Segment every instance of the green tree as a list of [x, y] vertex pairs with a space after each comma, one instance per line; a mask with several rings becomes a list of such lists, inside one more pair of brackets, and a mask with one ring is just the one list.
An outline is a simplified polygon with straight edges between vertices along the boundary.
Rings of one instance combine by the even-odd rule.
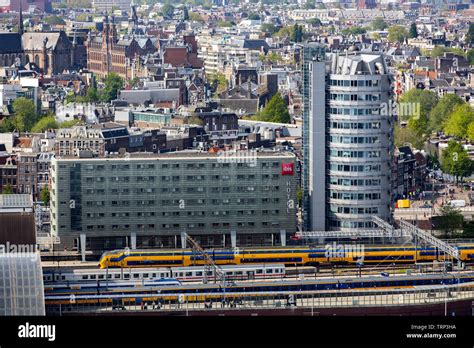
[[85, 22], [90, 21], [88, 20], [92, 17], [89, 14], [85, 13], [81, 14], [80, 14], [76, 16], [76, 20], [79, 21]]
[[367, 32], [366, 28], [362, 27], [354, 26], [352, 27], [343, 29], [342, 32], [342, 34], [347, 35], [357, 35], [364, 34]]
[[444, 128], [444, 132], [448, 135], [451, 135], [461, 139], [465, 139], [467, 135], [467, 129], [469, 124], [474, 121], [474, 111], [467, 103], [463, 103], [463, 104], [456, 106], [453, 112], [451, 113], [446, 121]]
[[450, 52], [462, 57], [464, 57], [466, 56], [465, 52], [461, 49], [442, 46], [435, 46], [431, 51], [429, 54], [429, 56], [434, 58], [443, 56], [445, 52]]
[[451, 237], [453, 233], [457, 230], [462, 228], [464, 221], [463, 215], [460, 210], [453, 207], [449, 204], [444, 204], [440, 209], [440, 214], [439, 218], [434, 221], [437, 221], [436, 225], [435, 225], [437, 229], [444, 231], [444, 236], [446, 239], [449, 235]]
[[13, 123], [12, 117], [5, 117], [0, 123], [0, 133], [10, 133], [14, 131], [15, 129], [15, 127]]
[[57, 129], [59, 126], [57, 122], [56, 121], [54, 116], [45, 116], [47, 117], [43, 117], [37, 121], [33, 127], [32, 126], [31, 132], [36, 133], [41, 133], [49, 129]]
[[309, 19], [307, 22], [314, 27], [314, 26], [318, 26], [318, 27], [322, 25], [321, 20], [318, 18], [314, 17], [314, 18]]
[[263, 23], [261, 26], [261, 31], [269, 34], [272, 35], [276, 32], [278, 31], [277, 27], [274, 25], [270, 23]]
[[403, 26], [397, 25], [395, 25], [388, 28], [388, 40], [391, 42], [402, 42], [407, 38], [408, 34], [408, 33], [407, 29]]
[[283, 98], [278, 91], [270, 100], [263, 110], [257, 115], [256, 119], [262, 121], [268, 122], [285, 123], [290, 123], [291, 119], [288, 109], [288, 107], [285, 102]]
[[70, 91], [72, 92], [70, 92], [66, 95], [65, 100], [66, 104], [74, 103], [76, 101], [76, 97], [74, 92]]
[[379, 33], [375, 32], [373, 33], [371, 33], [371, 38], [376, 41], [382, 40], [381, 39], [381, 35]]
[[472, 122], [468, 125], [467, 130], [466, 138], [467, 137], [472, 143], [474, 140], [474, 122]]
[[453, 140], [450, 140], [447, 148], [443, 150], [441, 158], [441, 168], [444, 172], [454, 176], [457, 183], [459, 180], [462, 182], [464, 178], [471, 175], [473, 168], [472, 161], [470, 160], [466, 150], [462, 146], [461, 144]]
[[48, 187], [46, 186], [44, 186], [40, 192], [40, 198], [46, 206], [49, 206], [50, 198], [50, 192]]
[[302, 42], [303, 36], [303, 27], [295, 23], [295, 24], [293, 27], [293, 31], [291, 37], [291, 41], [295, 42], [296, 43]]
[[59, 124], [58, 128], [70, 128], [79, 123], [81, 121], [78, 119], [72, 119], [74, 120], [66, 121], [65, 121]]
[[2, 190], [2, 194], [13, 194], [14, 192], [13, 193], [13, 188], [11, 184], [8, 184], [4, 186]]
[[277, 37], [284, 37], [289, 38], [290, 41], [295, 42], [301, 42], [304, 34], [303, 27], [297, 24], [293, 25], [295, 26], [287, 26], [282, 28], [277, 32], [274, 35]]
[[203, 17], [198, 13], [194, 12], [189, 12], [189, 17], [191, 21], [195, 21], [197, 22], [204, 23], [205, 21]]
[[212, 87], [215, 92], [216, 96], [217, 95], [223, 92], [227, 89], [228, 82], [224, 74], [220, 73], [216, 73], [215, 75], [211, 75], [208, 80], [209, 80]]
[[205, 123], [199, 116], [195, 115], [190, 117], [189, 116], [186, 120], [187, 125], [188, 124], [192, 124], [197, 125], [204, 126]]
[[413, 22], [410, 27], [408, 35], [409, 38], [417, 38], [418, 36], [417, 28], [416, 23]]
[[267, 60], [271, 62], [272, 63], [276, 64], [277, 63], [281, 60], [281, 56], [275, 52], [271, 51], [267, 56]]
[[407, 143], [413, 145], [411, 146], [417, 149], [423, 149], [424, 145], [424, 138], [419, 136], [415, 131], [408, 127], [402, 128], [395, 124], [394, 131], [395, 141], [395, 145], [398, 147], [406, 145]]
[[36, 121], [37, 115], [34, 102], [32, 100], [22, 97], [16, 99], [13, 103], [13, 110], [15, 115], [13, 118], [13, 123], [16, 129], [21, 132], [29, 131], [33, 125]]
[[411, 107], [409, 108], [415, 113], [411, 115], [399, 115], [401, 119], [408, 119], [408, 126], [420, 136], [426, 135], [428, 131], [428, 116], [430, 112], [437, 103], [438, 99], [436, 94], [431, 91], [413, 88], [402, 95], [400, 99], [400, 106], [406, 105]]
[[429, 120], [429, 129], [432, 131], [441, 131], [444, 126], [446, 121], [456, 106], [463, 104], [463, 100], [455, 94], [445, 94], [438, 102], [435, 107], [431, 110]]
[[466, 59], [467, 59], [469, 64], [472, 65], [474, 65], [474, 49], [470, 49], [467, 53], [466, 55]]
[[233, 26], [233, 22], [229, 21], [227, 21], [219, 20], [217, 23], [218, 27], [222, 27], [223, 28], [227, 27], [231, 27]]
[[105, 79], [104, 82], [105, 87], [104, 88], [101, 94], [101, 100], [105, 102], [109, 102], [112, 100], [116, 99], [118, 94], [118, 91], [122, 89], [124, 84], [123, 80], [118, 74], [114, 73], [109, 73]]
[[315, 1], [313, 0], [309, 1], [308, 1], [303, 5], [304, 9], [315, 9], [316, 7]]
[[438, 158], [436, 154], [434, 155], [427, 154], [427, 164], [428, 168], [436, 170], [440, 168], [440, 163]]
[[98, 102], [100, 99], [100, 95], [96, 87], [89, 87], [87, 90], [86, 97], [86, 101], [89, 102]]
[[57, 16], [51, 16], [43, 19], [44, 22], [50, 25], [64, 25], [66, 24], [64, 20], [61, 18]]
[[163, 14], [163, 17], [167, 19], [172, 19], [174, 14], [174, 7], [170, 4], [164, 4], [161, 10]]
[[247, 18], [247, 19], [252, 20], [260, 20], [260, 16], [256, 13], [251, 13]]
[[384, 20], [382, 17], [377, 17], [372, 21], [371, 25], [374, 31], [375, 30], [385, 30], [388, 26], [388, 25]]
[[471, 45], [473, 45], [474, 43], [474, 23], [470, 23], [468, 31], [466, 37], [466, 44]]
[[301, 208], [302, 204], [302, 190], [301, 188], [297, 188], [296, 193], [296, 195], [298, 206], [300, 206]]

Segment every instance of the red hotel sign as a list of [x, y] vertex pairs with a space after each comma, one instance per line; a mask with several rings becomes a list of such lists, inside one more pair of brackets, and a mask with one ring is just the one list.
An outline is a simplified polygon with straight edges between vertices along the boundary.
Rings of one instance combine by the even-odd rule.
[[294, 175], [294, 163], [282, 163], [282, 166], [281, 175]]

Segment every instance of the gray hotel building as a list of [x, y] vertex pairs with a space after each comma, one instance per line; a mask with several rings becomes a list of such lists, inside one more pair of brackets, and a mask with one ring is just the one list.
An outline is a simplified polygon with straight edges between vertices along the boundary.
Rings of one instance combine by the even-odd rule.
[[191, 236], [204, 247], [239, 247], [261, 245], [286, 245], [287, 238], [296, 231], [296, 158], [292, 153], [263, 151], [253, 152], [250, 156], [237, 152], [235, 156], [189, 151], [161, 154], [140, 153], [102, 158], [57, 157], [52, 160], [51, 173], [51, 221], [52, 235], [60, 237], [61, 247], [91, 251], [96, 254], [106, 250], [128, 247], [132, 248], [180, 248], [185, 246], [185, 232]]

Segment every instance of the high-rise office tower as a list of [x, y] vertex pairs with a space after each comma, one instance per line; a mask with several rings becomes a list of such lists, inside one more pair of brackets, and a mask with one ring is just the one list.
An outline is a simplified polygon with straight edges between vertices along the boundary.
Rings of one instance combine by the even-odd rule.
[[390, 86], [390, 79], [383, 56], [379, 54], [353, 52], [341, 54], [333, 53], [326, 55], [326, 61], [310, 61], [308, 68], [309, 93], [308, 108], [308, 152], [305, 160], [308, 171], [309, 230], [347, 230], [372, 228], [372, 215], [388, 220], [390, 216], [390, 159], [392, 151], [392, 122], [391, 115], [385, 111], [389, 110]]

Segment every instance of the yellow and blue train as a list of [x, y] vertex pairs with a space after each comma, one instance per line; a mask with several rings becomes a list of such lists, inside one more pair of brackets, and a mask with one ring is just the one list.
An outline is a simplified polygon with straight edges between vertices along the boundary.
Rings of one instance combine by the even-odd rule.
[[[291, 247], [269, 248], [255, 248], [227, 250], [218, 250], [206, 251], [217, 265], [239, 265], [277, 263], [284, 264], [288, 266], [316, 266], [330, 264], [356, 264], [362, 262], [366, 264], [382, 264], [428, 262], [436, 260], [443, 261], [451, 258], [436, 248], [424, 246], [375, 246], [371, 245], [360, 249], [356, 253], [345, 250], [341, 252], [329, 252], [325, 247]], [[202, 255], [190, 249], [136, 250], [125, 250], [106, 251], [102, 256], [99, 262], [99, 268], [171, 267], [185, 267], [205, 264], [206, 262]], [[459, 244], [454, 246], [459, 250], [461, 262], [474, 262], [474, 244]]]

